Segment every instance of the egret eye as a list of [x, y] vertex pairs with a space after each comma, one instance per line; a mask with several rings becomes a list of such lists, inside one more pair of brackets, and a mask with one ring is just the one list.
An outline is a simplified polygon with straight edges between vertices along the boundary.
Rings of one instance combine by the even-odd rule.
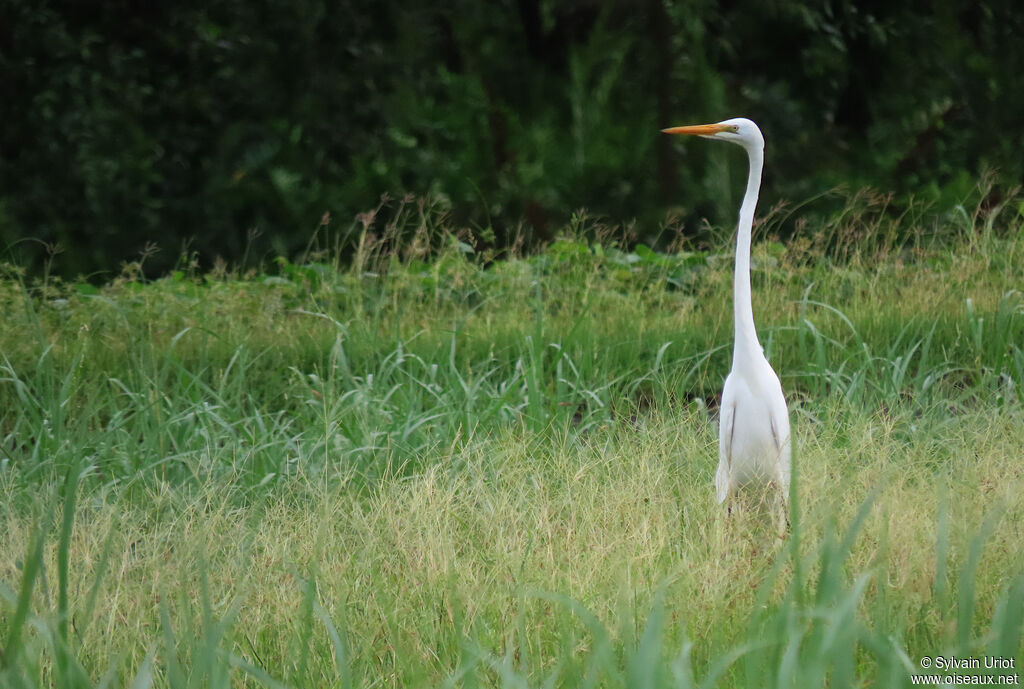
[[731, 127], [731, 131], [735, 133], [738, 133], [739, 131], [739, 126], [737, 125], [732, 125]]

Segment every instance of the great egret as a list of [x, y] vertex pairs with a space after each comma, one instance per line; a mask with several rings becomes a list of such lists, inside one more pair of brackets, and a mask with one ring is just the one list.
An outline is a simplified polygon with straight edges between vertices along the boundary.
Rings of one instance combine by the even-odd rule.
[[751, 236], [754, 213], [758, 197], [764, 158], [764, 139], [758, 126], [750, 119], [736, 118], [712, 124], [668, 128], [661, 131], [669, 134], [701, 136], [710, 139], [734, 143], [744, 148], [749, 158], [749, 170], [746, 190], [739, 212], [736, 246], [734, 281], [734, 342], [732, 366], [724, 385], [720, 409], [719, 444], [719, 463], [715, 477], [717, 500], [722, 504], [739, 487], [747, 483], [773, 484], [777, 490], [779, 529], [785, 529], [791, 469], [790, 425], [787, 406], [778, 377], [765, 357], [757, 336], [752, 311], [750, 269]]

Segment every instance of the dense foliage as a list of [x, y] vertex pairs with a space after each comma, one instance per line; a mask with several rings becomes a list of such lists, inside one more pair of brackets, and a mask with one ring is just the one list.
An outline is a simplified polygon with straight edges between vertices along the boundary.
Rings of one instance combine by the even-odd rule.
[[247, 250], [289, 254], [304, 246], [318, 226], [338, 229], [339, 243], [356, 214], [376, 207], [381, 194], [431, 196], [452, 210], [455, 225], [471, 228], [477, 244], [546, 238], [580, 206], [635, 228], [649, 244], [670, 217], [672, 229], [695, 235], [703, 215], [720, 222], [731, 216], [743, 158], [710, 143], [682, 145], [657, 134], [661, 126], [746, 114], [760, 122], [770, 141], [764, 207], [784, 198], [798, 203], [842, 182], [954, 201], [985, 167], [998, 167], [1011, 185], [1021, 178], [1023, 47], [1021, 14], [1007, 1], [922, 4], [903, 0], [888, 2], [586, 2], [452, 0], [439, 4], [386, 0], [139, 3], [2, 0], [0, 4], [0, 238], [22, 262], [64, 249], [53, 265], [65, 273], [111, 268], [155, 242], [164, 250], [149, 263], [158, 270], [176, 260], [184, 243], [201, 254], [238, 260]]

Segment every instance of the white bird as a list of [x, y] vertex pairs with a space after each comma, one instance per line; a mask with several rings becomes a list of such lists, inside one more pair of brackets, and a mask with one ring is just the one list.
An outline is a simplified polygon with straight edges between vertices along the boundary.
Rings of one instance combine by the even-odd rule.
[[759, 190], [764, 158], [764, 139], [758, 126], [750, 119], [736, 118], [712, 124], [668, 128], [661, 131], [670, 134], [695, 135], [710, 139], [734, 143], [744, 148], [749, 158], [749, 170], [746, 191], [740, 208], [737, 233], [734, 278], [734, 345], [731, 371], [725, 381], [720, 407], [719, 460], [715, 481], [718, 501], [723, 504], [741, 485], [753, 483], [775, 485], [779, 531], [785, 529], [791, 470], [791, 447], [788, 409], [779, 379], [764, 355], [756, 333], [751, 300], [750, 259], [752, 226]]

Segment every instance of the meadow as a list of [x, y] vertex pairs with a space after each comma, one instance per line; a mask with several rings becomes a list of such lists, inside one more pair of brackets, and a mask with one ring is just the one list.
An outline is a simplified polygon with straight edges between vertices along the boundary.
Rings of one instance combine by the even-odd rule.
[[407, 224], [380, 228], [364, 217], [355, 254], [343, 257], [321, 236], [302, 257], [249, 269], [220, 265], [202, 272], [187, 260], [165, 278], [146, 280], [135, 263], [100, 287], [3, 268], [0, 382], [0, 687], [693, 687], [911, 686], [923, 658], [1000, 656], [1021, 667], [1024, 606], [1024, 404], [1024, 206], [1017, 197], [966, 205], [938, 218], [893, 213], [882, 196], [851, 196], [847, 211], [783, 244], [773, 239], [777, 208], [755, 230], [753, 292], [760, 338], [790, 400], [797, 494], [788, 534], [780, 539], [751, 500], [729, 515], [714, 500], [717, 396], [730, 362], [732, 237], [710, 228], [704, 241], [659, 254], [581, 216], [540, 254], [479, 255], [424, 205], [392, 214]]

